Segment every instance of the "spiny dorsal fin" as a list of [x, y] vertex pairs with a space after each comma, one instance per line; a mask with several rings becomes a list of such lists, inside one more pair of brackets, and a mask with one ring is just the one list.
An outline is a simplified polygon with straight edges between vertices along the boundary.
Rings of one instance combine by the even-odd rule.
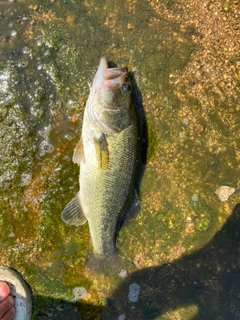
[[82, 161], [85, 162], [84, 149], [83, 141], [82, 137], [81, 137], [74, 150], [73, 159], [72, 159], [74, 163], [79, 164], [79, 166]]
[[83, 225], [87, 220], [82, 210], [79, 199], [79, 193], [77, 193], [77, 194], [66, 206], [61, 215], [62, 220], [66, 223], [71, 225], [80, 226], [78, 225]]

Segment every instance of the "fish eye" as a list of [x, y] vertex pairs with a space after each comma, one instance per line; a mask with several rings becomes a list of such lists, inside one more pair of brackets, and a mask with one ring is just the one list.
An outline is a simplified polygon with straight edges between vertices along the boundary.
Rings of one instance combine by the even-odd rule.
[[131, 87], [129, 83], [123, 83], [122, 85], [122, 89], [123, 93], [129, 93], [131, 91]]

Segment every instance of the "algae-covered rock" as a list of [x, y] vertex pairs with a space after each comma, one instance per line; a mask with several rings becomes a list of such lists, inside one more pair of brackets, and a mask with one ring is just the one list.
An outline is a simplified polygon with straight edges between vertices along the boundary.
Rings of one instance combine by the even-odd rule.
[[[0, 73], [0, 182], [1, 186], [0, 193], [0, 204], [2, 221], [11, 220], [11, 213], [13, 214], [12, 218], [24, 210], [24, 206], [22, 202], [22, 188], [20, 187], [23, 176], [26, 172], [30, 173], [32, 169], [33, 155], [36, 149], [30, 123], [29, 123], [27, 114], [21, 103], [15, 85], [20, 80], [14, 66], [10, 63], [7, 63], [5, 67], [1, 68]], [[8, 225], [6, 222], [5, 227]]]

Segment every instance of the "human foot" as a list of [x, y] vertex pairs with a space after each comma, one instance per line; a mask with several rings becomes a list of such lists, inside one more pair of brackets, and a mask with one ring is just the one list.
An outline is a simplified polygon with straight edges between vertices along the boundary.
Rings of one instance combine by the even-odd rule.
[[[0, 266], [0, 316], [0, 320], [11, 320], [13, 316], [12, 312], [15, 312], [14, 320], [30, 320], [31, 316], [32, 305], [31, 298], [31, 293], [30, 289], [20, 274], [16, 271], [10, 268]], [[10, 308], [14, 305], [15, 311]], [[7, 313], [5, 312], [9, 312], [9, 316]], [[2, 309], [2, 315], [1, 313]]]
[[15, 314], [14, 299], [10, 294], [10, 289], [6, 282], [2, 282], [0, 280], [0, 320], [12, 320]]

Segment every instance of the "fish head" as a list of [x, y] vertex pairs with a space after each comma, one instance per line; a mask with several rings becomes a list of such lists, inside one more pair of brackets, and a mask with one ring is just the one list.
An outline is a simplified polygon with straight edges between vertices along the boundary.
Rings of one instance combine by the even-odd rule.
[[98, 125], [103, 132], [107, 133], [114, 132], [118, 132], [130, 125], [131, 121], [132, 105], [133, 99], [132, 92], [132, 88], [129, 77], [128, 69], [125, 67], [119, 67], [109, 68], [107, 60], [104, 56], [101, 60], [91, 88], [91, 92], [94, 97], [95, 102], [91, 113], [93, 121], [98, 122]]

